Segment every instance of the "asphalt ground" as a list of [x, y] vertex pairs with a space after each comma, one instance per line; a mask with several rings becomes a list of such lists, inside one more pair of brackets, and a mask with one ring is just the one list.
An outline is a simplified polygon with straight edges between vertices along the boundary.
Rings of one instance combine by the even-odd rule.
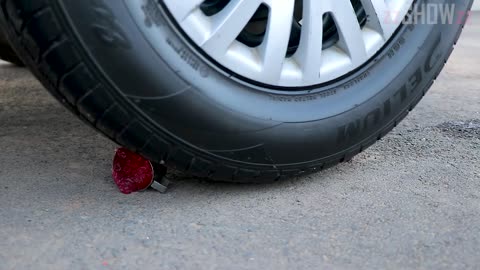
[[384, 139], [349, 163], [309, 176], [267, 185], [242, 185], [207, 182], [179, 174], [173, 174], [174, 184], [166, 194], [149, 191], [126, 196], [120, 193], [111, 179], [111, 160], [116, 146], [77, 119], [53, 99], [27, 70], [3, 63], [0, 68], [0, 269], [247, 269], [328, 269], [332, 268], [365, 269], [480, 269], [480, 35], [480, 17], [477, 13], [467, 27], [444, 71], [425, 98], [403, 123]]

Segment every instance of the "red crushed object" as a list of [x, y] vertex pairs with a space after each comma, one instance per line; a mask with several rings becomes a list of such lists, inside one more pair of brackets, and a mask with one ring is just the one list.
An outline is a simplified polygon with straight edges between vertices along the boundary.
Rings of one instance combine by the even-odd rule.
[[147, 188], [152, 184], [154, 176], [153, 168], [151, 162], [143, 157], [125, 148], [120, 148], [116, 150], [115, 156], [113, 161], [112, 176], [115, 182], [122, 193], [127, 194], [134, 192], [143, 190]]

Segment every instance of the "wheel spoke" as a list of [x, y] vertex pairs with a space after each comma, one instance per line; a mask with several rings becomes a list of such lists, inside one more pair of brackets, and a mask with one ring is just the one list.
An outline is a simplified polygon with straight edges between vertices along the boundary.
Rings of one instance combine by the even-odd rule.
[[200, 4], [205, 1], [203, 0], [180, 0], [182, 1], [174, 0], [164, 0], [165, 3], [168, 8], [173, 15], [180, 23], [187, 18], [189, 14], [190, 14], [194, 11], [199, 8]]
[[398, 26], [398, 25], [393, 22], [392, 13], [388, 8], [384, 0], [361, 0], [363, 6], [367, 15], [368, 21], [368, 25], [378, 32], [383, 36], [384, 40], [388, 40], [394, 32]]
[[324, 1], [312, 0], [304, 0], [303, 9], [302, 34], [299, 46], [295, 58], [300, 65], [303, 73], [303, 82], [313, 82], [319, 78], [322, 61], [323, 31], [323, 16], [326, 10], [324, 3]]
[[341, 1], [336, 1], [336, 3], [332, 5], [332, 11], [331, 13], [333, 16], [338, 29], [340, 38], [339, 45], [342, 49], [348, 53], [351, 59], [353, 65], [356, 66], [367, 59], [367, 53], [363, 36], [361, 28], [357, 17], [354, 9], [350, 2], [345, 0]]
[[203, 45], [202, 43], [201, 45], [205, 50], [214, 52], [217, 54], [224, 54], [232, 43], [244, 28], [247, 24], [262, 2], [261, 0], [232, 0], [227, 6], [227, 7], [218, 14], [213, 16], [212, 21], [212, 32]]
[[289, 0], [281, 1], [275, 0], [270, 0], [268, 4], [270, 8], [270, 14], [266, 33], [264, 41], [259, 49], [263, 58], [263, 74], [264, 78], [272, 82], [276, 83], [279, 81], [286, 55], [291, 31], [295, 0]]
[[400, 1], [396, 0], [385, 0], [386, 4], [387, 3], [389, 15], [389, 20], [391, 17], [392, 23], [393, 25], [398, 26], [403, 18], [406, 16], [414, 1], [415, 0], [404, 0]]

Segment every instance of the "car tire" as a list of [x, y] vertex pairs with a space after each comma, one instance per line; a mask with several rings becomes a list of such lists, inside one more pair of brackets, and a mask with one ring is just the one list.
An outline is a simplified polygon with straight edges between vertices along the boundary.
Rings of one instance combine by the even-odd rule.
[[18, 57], [15, 52], [11, 47], [9, 43], [2, 33], [0, 31], [0, 59], [10, 63], [12, 63], [18, 66], [24, 66], [22, 61]]
[[[69, 0], [59, 1], [37, 0], [1, 0], [1, 22], [20, 57], [51, 93], [76, 114], [108, 137], [156, 162], [162, 163], [193, 175], [221, 181], [244, 182], [268, 182], [325, 169], [350, 159], [370, 146], [390, 132], [415, 106], [428, 90], [448, 59], [465, 23], [467, 13], [474, 1], [456, 0], [439, 0], [434, 3], [454, 7], [453, 23], [429, 23], [402, 24], [391, 38], [369, 61], [343, 76], [322, 84], [299, 87], [294, 90], [250, 81], [222, 66], [197, 46], [173, 19], [164, 3], [150, 0], [139, 1]], [[433, 1], [419, 0], [414, 2], [420, 7]]]

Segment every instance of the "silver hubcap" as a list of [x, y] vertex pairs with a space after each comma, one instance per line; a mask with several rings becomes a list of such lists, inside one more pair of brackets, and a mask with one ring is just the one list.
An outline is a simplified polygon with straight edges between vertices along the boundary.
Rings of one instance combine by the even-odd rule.
[[[391, 38], [412, 5], [413, 0], [359, 0], [365, 12], [366, 22], [361, 24], [351, 1], [345, 0], [231, 0], [213, 15], [202, 12], [201, 5], [207, 0], [163, 0], [172, 15], [188, 36], [214, 60], [228, 69], [248, 79], [264, 84], [286, 87], [300, 87], [324, 83], [340, 77], [366, 63]], [[238, 37], [247, 26], [261, 6], [268, 8], [268, 21], [264, 29], [261, 43], [256, 46], [249, 46], [239, 41]], [[334, 45], [324, 48], [324, 22], [327, 15], [333, 19], [338, 36]], [[292, 55], [287, 54], [292, 33], [291, 29], [295, 19], [302, 26], [298, 45]], [[301, 1], [301, 18], [295, 18], [294, 14]]]

